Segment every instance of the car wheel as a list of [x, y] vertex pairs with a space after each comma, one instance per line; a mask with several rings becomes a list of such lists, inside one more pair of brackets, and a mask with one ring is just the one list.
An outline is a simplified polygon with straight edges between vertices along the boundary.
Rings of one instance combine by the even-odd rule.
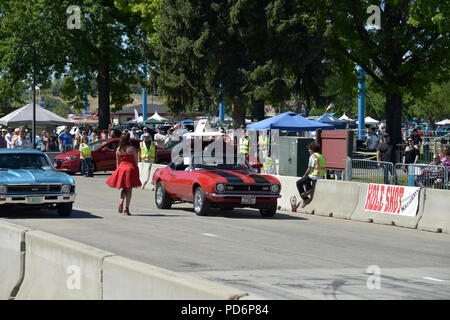
[[262, 217], [272, 217], [276, 214], [277, 208], [277, 203], [274, 204], [269, 207], [265, 208], [263, 208], [259, 209], [260, 213]]
[[72, 211], [72, 209], [73, 203], [62, 203], [57, 205], [57, 212], [59, 216], [63, 216], [66, 217], [71, 215]]
[[208, 201], [202, 188], [200, 187], [199, 187], [195, 190], [194, 195], [194, 212], [199, 216], [206, 216], [208, 211], [210, 207], [209, 201]]
[[160, 209], [170, 209], [172, 205], [173, 201], [172, 200], [165, 190], [163, 183], [159, 181], [156, 188], [155, 193], [155, 200], [156, 206]]

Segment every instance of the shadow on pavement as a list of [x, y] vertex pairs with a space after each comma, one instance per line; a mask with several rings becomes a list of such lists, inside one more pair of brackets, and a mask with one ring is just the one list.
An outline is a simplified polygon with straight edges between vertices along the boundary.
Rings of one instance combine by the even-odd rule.
[[0, 212], [0, 218], [17, 219], [24, 219], [28, 218], [37, 219], [103, 219], [103, 217], [97, 216], [85, 211], [78, 210], [74, 209], [72, 212], [71, 216], [65, 217], [58, 216], [57, 211], [55, 210], [41, 209], [43, 210], [29, 209], [25, 209], [9, 208], [6, 210]]
[[[236, 219], [252, 219], [275, 220], [309, 220], [306, 218], [289, 215], [284, 213], [278, 212], [272, 217], [267, 218], [261, 216], [258, 209], [243, 209], [237, 208], [231, 211], [222, 210], [220, 209], [213, 208], [208, 211], [208, 216], [215, 217], [220, 217]], [[196, 216], [193, 208], [186, 208], [177, 207], [173, 209], [189, 212], [194, 216]]]

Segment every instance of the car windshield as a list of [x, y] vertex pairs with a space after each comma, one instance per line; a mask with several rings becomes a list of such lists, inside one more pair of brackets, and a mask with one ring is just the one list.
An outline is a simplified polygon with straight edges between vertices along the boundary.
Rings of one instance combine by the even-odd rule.
[[0, 169], [42, 169], [46, 170], [53, 169], [52, 165], [50, 164], [45, 156], [40, 154], [27, 153], [20, 154], [22, 153], [12, 153], [10, 154], [0, 154]]
[[95, 150], [99, 148], [101, 146], [107, 142], [107, 140], [99, 140], [91, 144], [91, 150]]
[[230, 154], [231, 155], [211, 156], [209, 157], [207, 156], [191, 157], [192, 165], [192, 170], [237, 170], [254, 171], [245, 158], [241, 157], [237, 157], [236, 155]]

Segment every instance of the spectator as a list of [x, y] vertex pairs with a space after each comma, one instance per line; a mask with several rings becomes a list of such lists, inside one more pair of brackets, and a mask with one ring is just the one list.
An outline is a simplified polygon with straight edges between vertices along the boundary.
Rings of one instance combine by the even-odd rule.
[[48, 136], [46, 131], [44, 130], [43, 129], [41, 136], [41, 151], [44, 151], [45, 153], [47, 142], [48, 144]]
[[[382, 166], [384, 177], [384, 184], [389, 184], [389, 174], [391, 174], [393, 180], [393, 184], [398, 185], [398, 180], [397, 175], [395, 169], [395, 163], [397, 163], [399, 159], [399, 151], [396, 145], [392, 144], [390, 140], [390, 135], [386, 131], [383, 136], [384, 142], [379, 145], [377, 153], [377, 157], [378, 167]], [[380, 163], [381, 160], [384, 163]]]
[[74, 139], [72, 134], [70, 134], [68, 125], [66, 126], [64, 131], [59, 135], [58, 140], [59, 144], [62, 146], [62, 150], [60, 151], [64, 152], [71, 151], [72, 149], [72, 140]]
[[320, 144], [315, 141], [308, 145], [308, 151], [310, 155], [307, 169], [304, 174], [303, 177], [296, 182], [297, 188], [303, 201], [302, 200], [301, 208], [303, 208], [311, 202], [311, 198], [308, 196], [313, 194], [316, 182], [319, 179], [324, 179], [326, 172], [326, 161], [324, 156], [320, 152]]
[[52, 135], [50, 135], [46, 144], [46, 148], [45, 151], [48, 152], [57, 152], [58, 150], [58, 145], [56, 141], [54, 136]]
[[95, 132], [92, 132], [91, 137], [91, 143], [94, 143], [98, 141], [98, 140], [97, 136]]
[[367, 151], [370, 152], [376, 152], [377, 148], [379, 144], [379, 140], [377, 134], [376, 136], [375, 130], [374, 128], [370, 128], [368, 133], [367, 142]]
[[130, 134], [130, 139], [140, 139], [140, 137], [136, 130], [138, 129], [136, 127], [132, 127]]
[[0, 136], [0, 148], [7, 148], [8, 144], [7, 143], [6, 135], [8, 131], [6, 129], [2, 129], [2, 132]]
[[81, 135], [77, 134], [75, 137], [75, 138], [73, 142], [73, 150], [78, 150], [80, 149], [81, 141]]
[[163, 147], [164, 145], [165, 139], [166, 137], [163, 133], [163, 131], [161, 127], [158, 127], [157, 132], [154, 137], [154, 140], [157, 146], [159, 146]]
[[7, 148], [9, 149], [13, 148], [12, 142], [11, 139], [14, 134], [12, 128], [7, 128], [8, 132], [5, 137], [6, 139], [7, 144]]
[[430, 166], [421, 170], [419, 175], [416, 177], [415, 182], [416, 185], [422, 187], [434, 187], [441, 188], [443, 184], [443, 181], [445, 169], [438, 155], [433, 155], [433, 161], [428, 165]]
[[32, 148], [32, 144], [31, 140], [27, 137], [26, 136], [26, 132], [25, 127], [21, 127], [20, 129], [19, 127], [19, 136], [14, 140], [13, 144], [13, 148], [16, 149], [30, 149]]
[[416, 128], [415, 127], [412, 131], [411, 135], [410, 136], [413, 140], [414, 141], [414, 145], [418, 145], [422, 142], [422, 138], [418, 135], [418, 132]]
[[11, 138], [11, 143], [13, 144], [15, 139], [19, 136], [19, 132], [20, 128], [15, 128], [14, 132], [14, 136], [13, 134]]
[[82, 136], [81, 139], [79, 149], [80, 153], [81, 165], [81, 174], [87, 177], [93, 177], [91, 158], [91, 147], [88, 140], [87, 136]]
[[448, 178], [450, 178], [450, 158], [449, 145], [443, 145], [441, 149], [440, 158], [440, 160], [446, 169], [447, 171]]
[[408, 137], [408, 143], [405, 149], [403, 160], [403, 164], [414, 164], [418, 163], [419, 158], [420, 154], [420, 151], [417, 145], [414, 144], [414, 141], [412, 137]]

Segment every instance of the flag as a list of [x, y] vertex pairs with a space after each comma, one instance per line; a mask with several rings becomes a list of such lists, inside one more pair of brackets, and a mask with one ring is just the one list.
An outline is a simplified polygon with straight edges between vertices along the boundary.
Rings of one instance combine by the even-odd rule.
[[334, 108], [334, 103], [332, 102], [326, 109], [326, 113], [329, 109]]

